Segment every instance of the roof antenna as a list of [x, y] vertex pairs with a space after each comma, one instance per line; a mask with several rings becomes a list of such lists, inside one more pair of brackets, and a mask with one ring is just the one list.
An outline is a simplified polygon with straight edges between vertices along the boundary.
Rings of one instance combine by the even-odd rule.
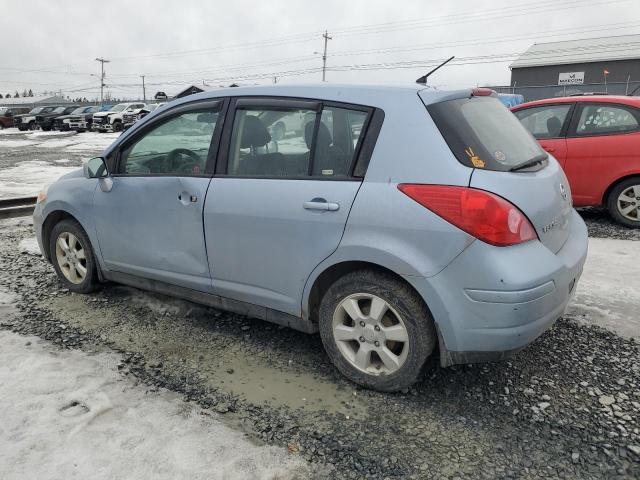
[[440, 64], [423, 76], [417, 79], [415, 83], [427, 85], [427, 78], [433, 73], [455, 58], [455, 56], [452, 56]]

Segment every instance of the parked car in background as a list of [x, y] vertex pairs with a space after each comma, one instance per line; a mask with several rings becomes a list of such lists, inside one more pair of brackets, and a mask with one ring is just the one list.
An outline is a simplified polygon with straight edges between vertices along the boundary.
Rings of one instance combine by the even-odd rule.
[[[300, 86], [262, 86], [219, 89], [191, 98], [177, 99], [119, 137], [100, 157], [91, 159], [79, 170], [65, 175], [40, 193], [33, 217], [37, 240], [44, 257], [51, 261], [63, 286], [81, 294], [95, 289], [99, 281], [109, 280], [169, 294], [320, 335], [328, 355], [343, 375], [364, 386], [386, 391], [402, 390], [417, 380], [428, 358], [437, 353], [442, 366], [500, 359], [532, 342], [563, 314], [580, 276], [587, 252], [587, 229], [580, 216], [571, 207], [567, 180], [556, 160], [545, 153], [511, 113], [486, 89], [442, 92], [425, 86], [387, 87], [324, 84]], [[286, 137], [277, 140], [270, 132], [279, 121], [288, 126]]]
[[91, 130], [94, 131], [103, 132], [122, 131], [124, 127], [123, 120], [123, 114], [130, 113], [145, 107], [145, 103], [121, 103], [115, 105], [107, 111], [95, 113], [92, 118]]
[[605, 206], [616, 221], [629, 227], [640, 228], [640, 98], [624, 96], [589, 95], [548, 99], [525, 103], [511, 109], [514, 113], [539, 142], [542, 147], [556, 158], [563, 167], [571, 186], [574, 206]]
[[67, 106], [60, 106], [55, 108], [49, 112], [42, 112], [36, 115], [35, 118], [36, 125], [43, 131], [48, 131], [52, 130], [55, 119], [61, 116], [67, 115], [80, 107], [77, 105], [71, 105]]
[[14, 126], [18, 128], [20, 131], [33, 130], [37, 129], [36, 115], [49, 113], [58, 107], [54, 106], [47, 106], [45, 107], [36, 107], [31, 110], [27, 113], [22, 115], [18, 115], [14, 116]]
[[0, 107], [0, 129], [9, 128], [14, 126], [14, 118], [15, 116], [28, 113], [30, 109], [27, 107]]
[[99, 111], [101, 107], [99, 106], [82, 106], [77, 108], [67, 115], [63, 115], [55, 118], [53, 124], [53, 129], [60, 131], [72, 131], [82, 132], [87, 130], [87, 122], [90, 122], [93, 114]]
[[126, 130], [132, 126], [136, 122], [155, 110], [163, 104], [157, 103], [153, 104], [147, 104], [145, 107], [125, 113], [123, 115], [123, 129]]

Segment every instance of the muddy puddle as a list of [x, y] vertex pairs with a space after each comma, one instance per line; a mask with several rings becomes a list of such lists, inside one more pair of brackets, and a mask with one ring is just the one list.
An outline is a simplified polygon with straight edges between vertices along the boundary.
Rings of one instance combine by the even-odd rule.
[[[99, 335], [103, 341], [112, 342], [115, 348], [143, 354], [147, 362], [160, 363], [168, 370], [182, 365], [197, 372], [207, 385], [236, 395], [248, 402], [257, 405], [282, 406], [311, 412], [323, 410], [332, 413], [341, 413], [350, 419], [366, 416], [367, 408], [351, 385], [340, 385], [320, 374], [306, 372], [302, 360], [314, 362], [316, 358], [301, 358], [306, 353], [294, 352], [280, 344], [273, 344], [260, 337], [264, 330], [282, 330], [262, 321], [237, 318], [242, 325], [230, 325], [228, 320], [222, 326], [215, 324], [221, 320], [210, 317], [211, 309], [184, 301], [149, 293], [126, 287], [114, 286], [90, 296], [73, 294], [59, 295], [48, 300], [42, 306], [73, 325]], [[323, 355], [316, 347], [309, 352], [312, 357]]]

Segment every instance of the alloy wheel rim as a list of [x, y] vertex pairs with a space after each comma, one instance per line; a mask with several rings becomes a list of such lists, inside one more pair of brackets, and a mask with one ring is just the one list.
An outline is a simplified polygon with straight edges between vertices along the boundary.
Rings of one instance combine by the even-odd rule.
[[394, 373], [402, 367], [407, 359], [409, 348], [409, 335], [404, 320], [392, 306], [382, 298], [372, 294], [364, 293], [357, 293], [348, 296], [339, 303], [334, 312], [332, 323], [333, 337], [340, 352], [343, 356], [352, 366], [365, 373], [372, 375], [386, 375]]
[[87, 273], [87, 262], [85, 249], [79, 239], [73, 234], [69, 232], [62, 232], [57, 238], [55, 247], [56, 259], [61, 270], [66, 279], [72, 283], [77, 285], [82, 283], [86, 277]]
[[633, 185], [623, 190], [618, 197], [617, 202], [617, 207], [620, 214], [627, 219], [636, 222], [640, 222], [640, 185]]

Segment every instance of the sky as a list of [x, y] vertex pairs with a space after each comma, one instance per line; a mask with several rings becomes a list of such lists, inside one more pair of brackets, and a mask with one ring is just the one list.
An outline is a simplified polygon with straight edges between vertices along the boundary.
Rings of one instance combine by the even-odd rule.
[[640, 0], [398, 0], [390, 1], [354, 0], [219, 1], [191, 0], [83, 1], [61, 0], [6, 0], [2, 1], [3, 46], [0, 50], [0, 94], [31, 89], [36, 93], [59, 91], [68, 96], [94, 98], [99, 96], [100, 57], [111, 61], [105, 64], [105, 92], [116, 98], [142, 98], [142, 74], [148, 97], [161, 90], [171, 95], [192, 84], [211, 85], [319, 82], [322, 78], [323, 31], [329, 32], [326, 79], [330, 82], [351, 83], [410, 83], [453, 54], [457, 58], [430, 77], [429, 83], [444, 89], [483, 85], [509, 85], [510, 77], [509, 64], [533, 43], [640, 33]]

